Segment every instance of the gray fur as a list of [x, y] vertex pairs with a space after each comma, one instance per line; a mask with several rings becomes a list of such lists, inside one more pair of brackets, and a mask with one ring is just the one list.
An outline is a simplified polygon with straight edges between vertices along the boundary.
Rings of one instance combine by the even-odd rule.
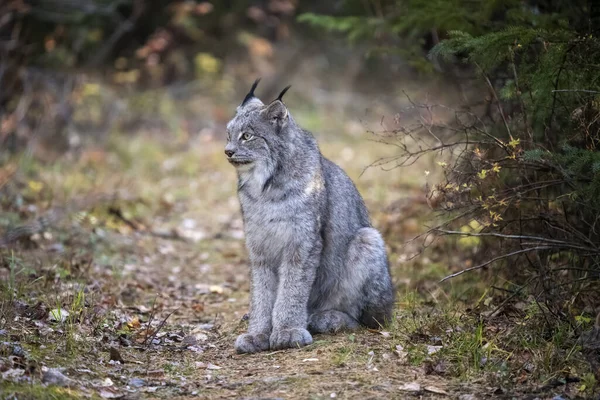
[[250, 93], [227, 126], [228, 140], [225, 151], [238, 173], [238, 191], [251, 267], [251, 301], [248, 333], [239, 336], [235, 344], [236, 350], [241, 353], [305, 346], [313, 342], [310, 332], [323, 333], [355, 328], [360, 324], [376, 328], [390, 321], [394, 299], [394, 295], [384, 242], [378, 231], [371, 227], [366, 207], [353, 183], [340, 167], [323, 157], [313, 136], [298, 126], [280, 98], [266, 105]]

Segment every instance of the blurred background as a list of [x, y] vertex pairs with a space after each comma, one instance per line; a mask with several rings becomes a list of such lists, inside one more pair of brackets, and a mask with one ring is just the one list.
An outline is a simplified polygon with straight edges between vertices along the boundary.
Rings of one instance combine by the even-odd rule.
[[[87, 145], [105, 143], [111, 134], [156, 133], [172, 142], [186, 143], [199, 137], [209, 140], [223, 137], [224, 125], [256, 77], [264, 78], [258, 93], [266, 102], [289, 83], [294, 87], [287, 99], [306, 127], [324, 135], [363, 134], [361, 119], [395, 115], [395, 109], [406, 100], [402, 92], [434, 95], [436, 101], [450, 99], [457, 86], [444, 84], [441, 76], [432, 74], [433, 67], [424, 57], [436, 40], [434, 30], [418, 29], [405, 39], [388, 31], [379, 2], [347, 1], [320, 2], [283, 0], [203, 2], [199, 1], [87, 0], [28, 1], [10, 0], [2, 3], [0, 84], [3, 88], [0, 100], [0, 144], [4, 154], [27, 149], [38, 158], [50, 160]], [[327, 33], [317, 25], [330, 22], [327, 18], [357, 14], [354, 20], [342, 20], [336, 32]]]

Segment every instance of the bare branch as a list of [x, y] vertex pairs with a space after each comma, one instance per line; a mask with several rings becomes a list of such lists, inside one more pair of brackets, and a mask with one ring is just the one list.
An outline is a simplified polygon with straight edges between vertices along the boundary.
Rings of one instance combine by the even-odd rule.
[[492, 259], [482, 264], [462, 270], [453, 274], [447, 276], [438, 282], [442, 283], [447, 280], [451, 279], [468, 272], [475, 270], [480, 269], [497, 261], [516, 255], [532, 251], [545, 250], [551, 249], [551, 247], [543, 246], [538, 247], [530, 248], [520, 250], [510, 253], [499, 256]]

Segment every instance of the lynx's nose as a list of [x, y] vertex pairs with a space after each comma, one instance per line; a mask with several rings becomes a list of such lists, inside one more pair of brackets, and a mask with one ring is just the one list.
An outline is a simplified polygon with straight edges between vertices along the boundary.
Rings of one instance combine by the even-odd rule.
[[226, 156], [230, 158], [231, 157], [235, 154], [235, 151], [227, 149], [223, 152], [225, 152]]

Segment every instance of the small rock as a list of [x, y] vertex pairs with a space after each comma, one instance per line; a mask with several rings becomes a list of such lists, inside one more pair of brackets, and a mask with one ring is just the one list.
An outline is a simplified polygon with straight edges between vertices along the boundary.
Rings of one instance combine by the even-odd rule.
[[128, 385], [132, 387], [138, 388], [142, 387], [146, 385], [146, 381], [140, 378], [132, 378], [128, 381]]
[[440, 346], [444, 343], [442, 343], [442, 338], [438, 336], [432, 336], [430, 339], [430, 340], [433, 345]]
[[523, 365], [523, 369], [529, 373], [531, 373], [535, 371], [536, 367], [533, 363], [528, 362]]
[[183, 344], [187, 346], [193, 346], [199, 343], [197, 339], [196, 336], [192, 335], [188, 335], [183, 338], [182, 343]]
[[73, 381], [62, 373], [59, 368], [50, 368], [43, 373], [42, 378], [42, 382], [50, 385], [54, 385], [64, 387], [71, 385]]
[[125, 395], [112, 388], [101, 388], [103, 389], [99, 390], [99, 395], [103, 398], [112, 399], [116, 399], [123, 398]]
[[440, 346], [437, 346], [427, 345], [427, 349], [428, 355], [432, 355], [436, 353], [442, 349], [444, 347]]
[[1, 376], [3, 381], [13, 381], [24, 375], [25, 371], [22, 369], [9, 369], [5, 371], [3, 371]]
[[22, 358], [26, 357], [26, 353], [24, 349], [21, 347], [15, 344], [12, 349], [12, 355], [16, 356], [17, 357], [22, 357]]
[[59, 322], [63, 322], [68, 318], [69, 314], [69, 312], [63, 309], [59, 308], [58, 309], [54, 309], [50, 311], [49, 316], [50, 321]]

